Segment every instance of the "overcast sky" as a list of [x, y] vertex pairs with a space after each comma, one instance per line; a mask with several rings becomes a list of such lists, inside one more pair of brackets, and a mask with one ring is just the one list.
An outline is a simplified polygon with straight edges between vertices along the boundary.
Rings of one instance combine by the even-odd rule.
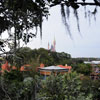
[[[91, 16], [91, 25], [89, 25], [89, 20], [87, 17], [85, 20], [84, 15], [84, 7], [80, 7], [78, 10], [79, 14], [79, 20], [80, 24], [81, 34], [79, 33], [77, 29], [77, 25], [75, 17], [73, 13], [73, 9], [72, 11], [71, 9], [69, 22], [70, 24], [70, 29], [72, 34], [72, 38], [74, 39], [71, 39], [65, 27], [62, 22], [62, 19], [60, 11], [60, 7], [58, 6], [57, 6], [50, 9], [50, 15], [48, 19], [48, 21], [44, 20], [43, 25], [43, 35], [42, 40], [40, 39], [39, 32], [38, 33], [37, 38], [32, 39], [30, 43], [27, 45], [33, 49], [36, 48], [41, 48], [39, 47], [46, 48], [47, 50], [48, 46], [48, 41], [51, 45], [55, 36], [56, 42], [56, 51], [59, 52], [65, 52], [71, 54], [72, 57], [100, 57], [100, 24], [100, 9], [99, 7], [98, 12], [96, 16], [96, 23], [94, 20], [94, 16]], [[93, 11], [93, 8], [95, 7], [89, 7], [88, 10]]]

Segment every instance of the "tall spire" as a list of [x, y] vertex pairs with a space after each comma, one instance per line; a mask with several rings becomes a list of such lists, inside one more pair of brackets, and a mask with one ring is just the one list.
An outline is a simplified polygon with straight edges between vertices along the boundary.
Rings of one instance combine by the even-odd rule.
[[52, 51], [56, 51], [56, 41], [54, 36], [53, 47], [54, 50]]
[[54, 47], [55, 46], [51, 45], [51, 51], [54, 51]]
[[56, 43], [55, 36], [53, 42], [50, 46], [48, 41], [48, 50], [50, 50], [54, 52], [56, 51]]

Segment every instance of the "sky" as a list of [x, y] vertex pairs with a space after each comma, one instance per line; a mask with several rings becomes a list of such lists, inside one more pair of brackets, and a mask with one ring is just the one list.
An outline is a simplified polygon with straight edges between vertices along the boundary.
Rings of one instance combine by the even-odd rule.
[[[42, 31], [43, 35], [42, 36], [42, 41], [40, 38], [40, 34], [38, 30], [38, 34], [36, 38], [33, 38], [27, 46], [31, 47], [32, 49], [39, 48], [43, 48], [48, 49], [48, 41], [50, 45], [53, 43], [54, 37], [56, 41], [56, 51], [59, 52], [63, 52], [71, 54], [72, 57], [100, 57], [100, 24], [100, 9], [99, 7], [98, 12], [96, 16], [96, 21], [94, 20], [94, 16], [92, 15], [90, 16], [91, 21], [89, 23], [89, 18], [84, 18], [84, 7], [79, 6], [81, 7], [78, 9], [80, 28], [81, 32], [79, 34], [77, 27], [77, 23], [75, 17], [74, 13], [73, 15], [73, 10], [71, 9], [70, 13], [70, 17], [68, 23], [70, 24], [70, 28], [72, 36], [72, 39], [66, 30], [66, 28], [63, 23], [62, 20], [60, 9], [59, 5], [50, 9], [50, 17], [49, 15], [48, 20], [44, 19], [43, 25], [43, 29]], [[87, 7], [89, 6], [85, 7], [92, 12], [94, 8], [95, 7]]]

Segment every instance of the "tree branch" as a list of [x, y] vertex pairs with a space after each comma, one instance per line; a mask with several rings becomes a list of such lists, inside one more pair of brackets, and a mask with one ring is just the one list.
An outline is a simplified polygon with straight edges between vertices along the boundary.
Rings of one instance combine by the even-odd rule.
[[64, 4], [68, 6], [68, 5], [71, 6], [69, 5], [74, 4], [78, 5], [76, 4], [84, 6], [88, 5], [95, 6], [100, 6], [100, 4], [99, 3], [91, 2], [70, 2], [66, 1], [62, 3], [60, 2], [59, 2], [55, 4], [51, 4], [50, 7], [52, 7], [58, 5]]

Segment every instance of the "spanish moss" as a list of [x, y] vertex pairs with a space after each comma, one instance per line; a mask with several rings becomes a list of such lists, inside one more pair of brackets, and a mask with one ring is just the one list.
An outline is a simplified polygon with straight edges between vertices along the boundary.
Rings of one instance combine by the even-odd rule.
[[88, 11], [88, 15], [89, 25], [91, 25], [91, 13], [92, 12]]
[[96, 22], [96, 17], [97, 11], [97, 7], [95, 7], [94, 11], [91, 13], [94, 15], [94, 19]]
[[43, 18], [42, 20], [42, 14], [40, 12], [40, 21], [39, 25], [40, 29], [40, 36], [42, 40], [42, 22]]
[[84, 6], [84, 14], [85, 16], [83, 17], [87, 18], [87, 15], [86, 6]]
[[74, 13], [77, 23], [77, 28], [80, 33], [80, 30], [79, 19], [77, 10], [74, 9]]
[[68, 20], [70, 16], [70, 10], [68, 6], [66, 6], [66, 13]]
[[68, 33], [72, 39], [72, 36], [70, 31], [70, 27], [66, 19], [66, 15], [64, 6], [65, 5], [61, 4], [61, 12], [63, 24], [66, 26]]

